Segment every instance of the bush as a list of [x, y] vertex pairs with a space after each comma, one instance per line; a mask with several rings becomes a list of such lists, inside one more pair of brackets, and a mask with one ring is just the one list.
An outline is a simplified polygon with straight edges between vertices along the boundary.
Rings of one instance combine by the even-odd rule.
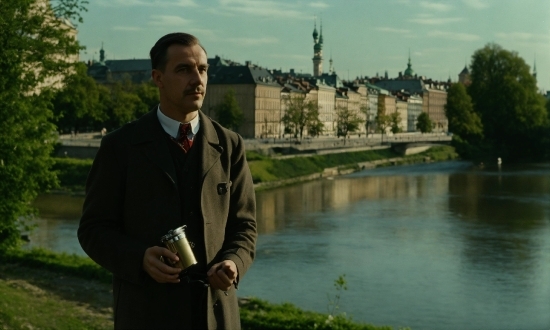
[[62, 187], [76, 189], [84, 189], [88, 174], [91, 168], [93, 160], [87, 159], [63, 158], [54, 158], [55, 162], [53, 168], [52, 168], [56, 173]]

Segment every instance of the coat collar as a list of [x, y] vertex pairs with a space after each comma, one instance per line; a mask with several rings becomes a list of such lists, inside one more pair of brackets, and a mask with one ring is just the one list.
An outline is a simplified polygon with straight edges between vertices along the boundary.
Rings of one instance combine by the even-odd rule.
[[[163, 170], [174, 185], [176, 185], [176, 171], [166, 141], [166, 133], [163, 129], [158, 119], [156, 112], [157, 106], [154, 109], [146, 114], [136, 121], [134, 134], [131, 144], [141, 147], [149, 159]], [[210, 118], [201, 111], [199, 111], [200, 120], [201, 124], [198, 136], [203, 139], [201, 154], [201, 169], [202, 177], [204, 177], [212, 167], [219, 159], [221, 154], [224, 150], [220, 145], [218, 134]]]

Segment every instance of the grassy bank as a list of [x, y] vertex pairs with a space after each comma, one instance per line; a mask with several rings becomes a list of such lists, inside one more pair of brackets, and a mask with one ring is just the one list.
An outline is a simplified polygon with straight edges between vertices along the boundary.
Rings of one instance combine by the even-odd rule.
[[[432, 161], [444, 161], [459, 158], [453, 147], [447, 146], [435, 146], [424, 152], [417, 154], [403, 157], [390, 149], [383, 149], [312, 156], [277, 159], [262, 155], [251, 151], [247, 152], [247, 157], [253, 178], [254, 183], [267, 183], [296, 178], [323, 172], [326, 168], [359, 169], [358, 163], [371, 162], [377, 162], [377, 166], [408, 164], [424, 162], [428, 159]], [[57, 172], [62, 189], [70, 191], [83, 191], [88, 173], [92, 164], [92, 160], [87, 160], [67, 158], [55, 158], [55, 164], [53, 170]], [[382, 161], [390, 159], [395, 161], [386, 163]]]
[[[0, 254], [0, 329], [112, 329], [112, 299], [110, 289], [110, 274], [86, 257], [54, 253], [39, 249], [29, 251], [16, 250]], [[345, 316], [330, 317], [326, 314], [307, 311], [298, 308], [291, 304], [272, 304], [256, 298], [242, 299], [241, 310], [241, 320], [243, 329], [265, 330], [276, 329], [328, 329], [371, 330], [392, 330], [387, 326], [377, 326], [356, 322]]]
[[[298, 157], [286, 159], [276, 159], [261, 155], [254, 152], [248, 152], [247, 156], [252, 174], [254, 183], [261, 183], [274, 182], [323, 172], [326, 168], [354, 169], [359, 171], [359, 163], [372, 162], [376, 162], [376, 166], [382, 166], [406, 164], [410, 164], [428, 161], [445, 161], [459, 158], [453, 147], [447, 146], [437, 146], [418, 154], [403, 157], [399, 154], [390, 149], [383, 149], [353, 152], [311, 156], [307, 157]], [[391, 162], [383, 162], [390, 159], [394, 160]]]

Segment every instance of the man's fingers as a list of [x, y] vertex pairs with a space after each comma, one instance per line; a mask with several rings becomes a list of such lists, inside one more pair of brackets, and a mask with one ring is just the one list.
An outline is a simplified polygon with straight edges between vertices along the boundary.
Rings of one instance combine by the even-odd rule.
[[147, 249], [144, 256], [143, 263], [143, 269], [156, 281], [160, 283], [179, 283], [179, 273], [182, 271], [179, 268], [171, 267], [160, 260], [160, 257], [167, 258], [175, 261], [179, 260], [176, 254], [165, 248], [156, 246]]

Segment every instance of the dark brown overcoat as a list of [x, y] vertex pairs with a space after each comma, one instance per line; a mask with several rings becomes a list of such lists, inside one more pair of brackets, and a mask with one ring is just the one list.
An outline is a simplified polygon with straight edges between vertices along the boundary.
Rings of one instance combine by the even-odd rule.
[[[182, 301], [185, 296], [182, 284], [158, 284], [141, 268], [145, 249], [160, 244], [160, 239], [168, 230], [180, 226], [182, 217], [176, 177], [176, 171], [166, 140], [166, 134], [157, 119], [156, 109], [104, 137], [88, 177], [83, 213], [78, 231], [78, 238], [85, 252], [97, 263], [113, 273], [114, 315], [115, 328], [187, 328], [186, 318], [187, 308], [196, 302]], [[201, 186], [200, 219], [203, 225], [206, 259], [208, 266], [226, 259], [234, 261], [237, 266], [240, 280], [249, 268], [254, 258], [257, 233], [255, 214], [255, 197], [251, 175], [245, 156], [243, 141], [239, 135], [226, 129], [199, 111], [200, 119], [200, 164]], [[228, 291], [229, 295], [225, 296], [221, 291], [208, 289], [207, 298], [202, 302], [206, 304], [208, 329], [239, 329], [240, 325], [237, 297], [234, 289]]]

